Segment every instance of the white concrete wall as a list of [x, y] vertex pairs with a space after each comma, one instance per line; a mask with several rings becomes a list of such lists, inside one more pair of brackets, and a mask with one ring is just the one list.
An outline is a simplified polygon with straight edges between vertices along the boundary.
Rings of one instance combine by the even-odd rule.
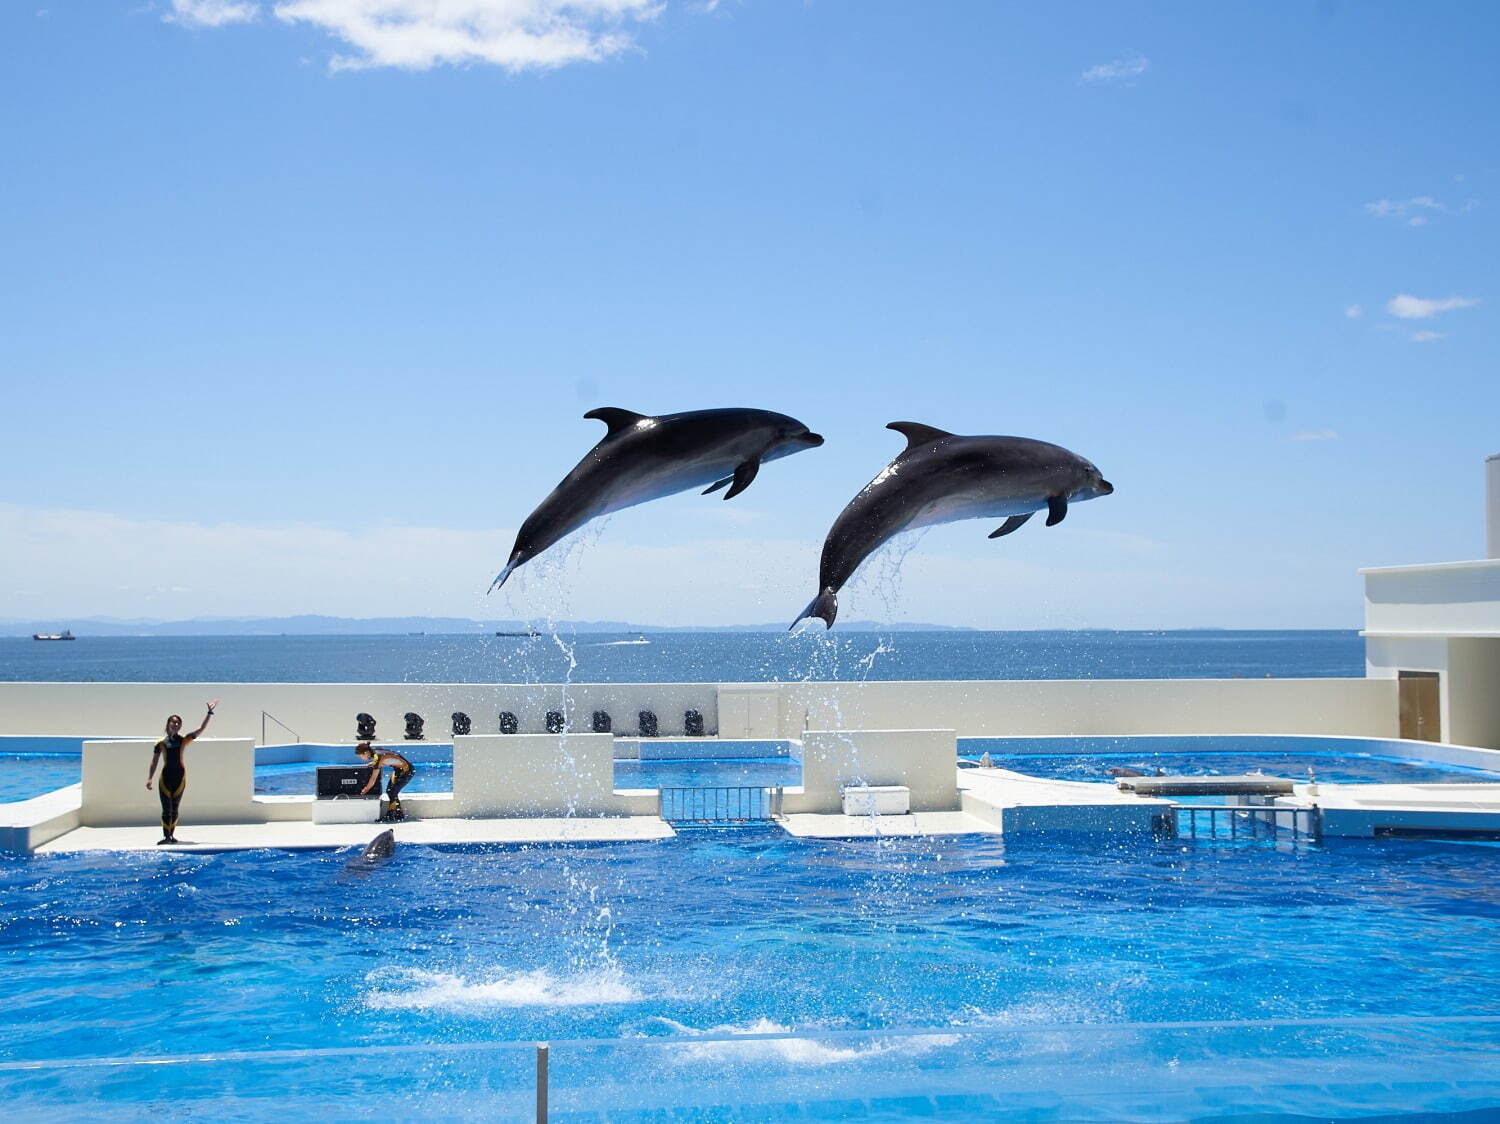
[[[88, 741], [83, 744], [81, 824], [94, 827], [150, 825], [160, 823], [161, 810], [157, 788], [161, 776], [159, 767], [151, 791], [144, 787], [152, 756], [152, 744], [139, 741]], [[248, 739], [211, 739], [204, 735], [184, 749], [187, 785], [180, 809], [182, 825], [262, 822], [265, 817], [254, 805], [254, 742]]]
[[1461, 745], [1500, 748], [1500, 639], [1455, 638], [1448, 641], [1448, 672], [1443, 677], [1443, 694], [1444, 708], [1442, 729], [1444, 741]]
[[1341, 734], [1377, 737], [1396, 737], [1399, 719], [1395, 684], [1364, 679], [1254, 679], [1234, 680], [962, 681], [783, 685], [783, 727], [791, 737], [806, 723], [817, 729], [953, 728], [960, 737], [999, 736], [1165, 734]]
[[454, 813], [463, 817], [544, 817], [655, 814], [656, 793], [615, 794], [613, 787], [614, 752], [612, 735], [591, 733], [563, 735], [480, 735], [454, 738], [453, 758]]
[[[755, 684], [646, 684], [550, 686], [275, 684], [0, 684], [0, 734], [160, 737], [167, 714], [182, 712], [191, 726], [207, 698], [222, 699], [210, 731], [214, 736], [259, 738], [263, 708], [295, 729], [303, 741], [353, 744], [355, 714], [365, 709], [377, 717], [379, 740], [400, 744], [403, 712], [413, 710], [425, 716], [430, 740], [449, 741], [449, 715], [461, 709], [474, 719], [474, 736], [495, 733], [500, 709], [517, 712], [524, 732], [541, 734], [547, 709], [562, 709], [565, 696], [577, 730], [586, 731], [593, 708], [610, 710], [620, 735], [633, 735], [637, 710], [649, 708], [659, 714], [662, 735], [680, 737], [686, 708], [702, 710], [709, 733], [718, 732], [721, 695], [730, 717], [729, 737], [799, 737], [805, 728], [955, 729], [959, 736], [1074, 734], [1215, 734], [1270, 733], [1396, 736], [1398, 719], [1394, 684], [1363, 679], [1251, 679], [1243, 680], [1083, 680]], [[268, 741], [292, 740], [268, 723]]]
[[1365, 580], [1365, 629], [1366, 634], [1500, 636], [1500, 559], [1361, 570]]
[[1486, 468], [1487, 542], [1487, 557], [1500, 560], [1500, 453], [1487, 457]]
[[208, 733], [216, 737], [260, 739], [263, 709], [298, 733], [296, 740], [271, 721], [266, 723], [268, 742], [306, 741], [353, 744], [356, 714], [367, 711], [377, 719], [378, 740], [397, 744], [403, 739], [403, 714], [411, 710], [426, 718], [426, 740], [450, 741], [452, 712], [461, 711], [471, 716], [473, 734], [497, 733], [500, 710], [516, 712], [522, 733], [544, 733], [546, 711], [556, 709], [568, 714], [573, 728], [587, 732], [594, 709], [608, 710], [620, 735], [636, 734], [640, 709], [655, 710], [663, 736], [681, 736], [684, 731], [684, 712], [691, 707], [702, 712], [709, 735], [718, 731], [717, 684], [486, 685], [182, 683], [0, 683], [0, 734], [161, 738], [168, 714], [181, 713], [189, 730], [196, 727], [208, 699], [221, 699]]
[[956, 734], [950, 730], [891, 730], [809, 731], [803, 737], [803, 791], [787, 790], [782, 801], [785, 813], [838, 813], [842, 811], [841, 789], [844, 785], [903, 786], [910, 788], [912, 812], [958, 810]]

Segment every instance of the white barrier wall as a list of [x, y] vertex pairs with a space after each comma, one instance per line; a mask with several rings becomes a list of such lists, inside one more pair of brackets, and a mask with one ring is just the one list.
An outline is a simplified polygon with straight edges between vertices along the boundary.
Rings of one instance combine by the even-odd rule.
[[789, 684], [782, 687], [782, 727], [788, 737], [804, 728], [847, 729], [952, 728], [960, 737], [1009, 736], [1165, 734], [1337, 734], [1393, 738], [1398, 733], [1398, 704], [1395, 683], [1364, 679], [1249, 679], [1231, 680], [963, 681]]
[[1365, 581], [1365, 634], [1470, 636], [1477, 635], [1500, 635], [1500, 559], [1363, 569]]
[[404, 738], [403, 715], [410, 710], [424, 717], [426, 740], [450, 741], [452, 713], [462, 711], [472, 718], [472, 734], [498, 733], [498, 714], [505, 710], [517, 714], [520, 733], [543, 733], [547, 710], [563, 711], [573, 730], [588, 731], [594, 709], [610, 712], [618, 734], [635, 735], [641, 709], [655, 711], [663, 736], [682, 736], [688, 708], [702, 712], [708, 734], [718, 731], [717, 685], [696, 683], [642, 684], [513, 685], [172, 683], [0, 683], [0, 734], [161, 738], [168, 714], [180, 713], [191, 730], [201, 719], [207, 700], [221, 699], [209, 731], [216, 736], [261, 739], [263, 710], [296, 733], [295, 738], [274, 721], [265, 720], [266, 742], [354, 743], [356, 714], [367, 711], [377, 719], [377, 740], [396, 744]]
[[[86, 741], [82, 749], [82, 804], [79, 822], [92, 827], [159, 825], [161, 814], [158, 790], [161, 772], [159, 764], [152, 790], [144, 788], [154, 743], [139, 741]], [[197, 822], [221, 824], [262, 822], [266, 817], [254, 804], [254, 742], [248, 739], [213, 739], [203, 736], [186, 747], [183, 755], [188, 781], [179, 812], [184, 826]]]
[[484, 735], [455, 737], [453, 753], [454, 812], [461, 817], [545, 817], [654, 814], [658, 810], [655, 792], [620, 796], [613, 791], [614, 752], [612, 735], [591, 733], [563, 735]]
[[785, 813], [838, 813], [842, 811], [841, 789], [844, 785], [905, 786], [911, 790], [910, 806], [913, 812], [956, 810], [959, 806], [955, 764], [957, 750], [954, 730], [891, 730], [809, 731], [803, 737], [803, 792], [788, 791], [782, 799]]
[[1399, 730], [1395, 683], [1368, 679], [1248, 679], [1244, 680], [980, 681], [762, 684], [456, 685], [0, 683], [0, 734], [161, 737], [166, 715], [178, 711], [193, 725], [208, 698], [222, 699], [211, 730], [215, 736], [260, 738], [262, 709], [297, 731], [297, 739], [267, 720], [267, 741], [353, 743], [355, 714], [365, 710], [377, 717], [378, 740], [399, 744], [406, 710], [424, 715], [428, 740], [448, 741], [453, 711], [470, 714], [474, 736], [498, 732], [498, 711], [515, 711], [523, 733], [542, 733], [548, 709], [566, 710], [576, 730], [587, 731], [593, 709], [610, 711], [619, 735], [633, 736], [638, 710], [655, 710], [665, 736], [682, 736], [684, 713], [690, 706], [703, 712], [707, 731], [729, 737], [798, 737], [807, 728], [953, 728], [962, 736], [1090, 734], [1341, 734], [1390, 738]]

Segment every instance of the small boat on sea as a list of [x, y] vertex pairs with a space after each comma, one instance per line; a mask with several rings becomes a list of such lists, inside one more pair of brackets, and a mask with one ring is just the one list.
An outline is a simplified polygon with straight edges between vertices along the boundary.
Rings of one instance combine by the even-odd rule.
[[76, 639], [69, 629], [60, 633], [48, 634], [39, 633], [33, 634], [33, 640], [40, 641], [71, 641]]
[[497, 631], [493, 634], [498, 637], [528, 637], [533, 638], [543, 635], [538, 631], [533, 630], [529, 631]]

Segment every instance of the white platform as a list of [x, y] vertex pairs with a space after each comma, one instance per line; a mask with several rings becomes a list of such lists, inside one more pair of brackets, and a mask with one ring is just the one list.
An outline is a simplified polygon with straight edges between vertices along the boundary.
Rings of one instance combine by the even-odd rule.
[[845, 816], [876, 816], [907, 815], [910, 811], [910, 788], [905, 786], [846, 786], [842, 792], [842, 809]]
[[311, 819], [314, 824], [370, 824], [378, 821], [381, 809], [381, 800], [377, 798], [345, 798], [341, 799], [319, 799], [312, 804]]
[[779, 823], [791, 835], [801, 838], [846, 839], [981, 834], [995, 834], [997, 829], [982, 820], [960, 811], [945, 812], [919, 812], [902, 815], [851, 816], [838, 814], [796, 813], [785, 816]]
[[[178, 825], [178, 846], [158, 846], [160, 827], [79, 828], [39, 846], [38, 853], [59, 853], [103, 850], [158, 852], [202, 851], [212, 852], [272, 849], [297, 850], [337, 849], [367, 844], [376, 832], [375, 824], [314, 824], [307, 821], [286, 821], [260, 824]], [[393, 826], [398, 842], [417, 844], [456, 844], [639, 841], [674, 837], [672, 828], [657, 817], [602, 817], [565, 819], [445, 819], [404, 822]]]

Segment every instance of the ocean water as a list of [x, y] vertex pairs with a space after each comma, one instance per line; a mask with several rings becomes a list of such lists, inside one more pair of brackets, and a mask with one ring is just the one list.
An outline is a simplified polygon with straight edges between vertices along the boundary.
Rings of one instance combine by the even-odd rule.
[[584, 634], [572, 638], [469, 636], [84, 637], [70, 643], [43, 643], [24, 638], [0, 638], [0, 681], [84, 682], [728, 682], [833, 680], [1190, 678], [1362, 676], [1363, 643], [1354, 631], [934, 632], [809, 632], [796, 633], [659, 633], [638, 644], [639, 635]]

